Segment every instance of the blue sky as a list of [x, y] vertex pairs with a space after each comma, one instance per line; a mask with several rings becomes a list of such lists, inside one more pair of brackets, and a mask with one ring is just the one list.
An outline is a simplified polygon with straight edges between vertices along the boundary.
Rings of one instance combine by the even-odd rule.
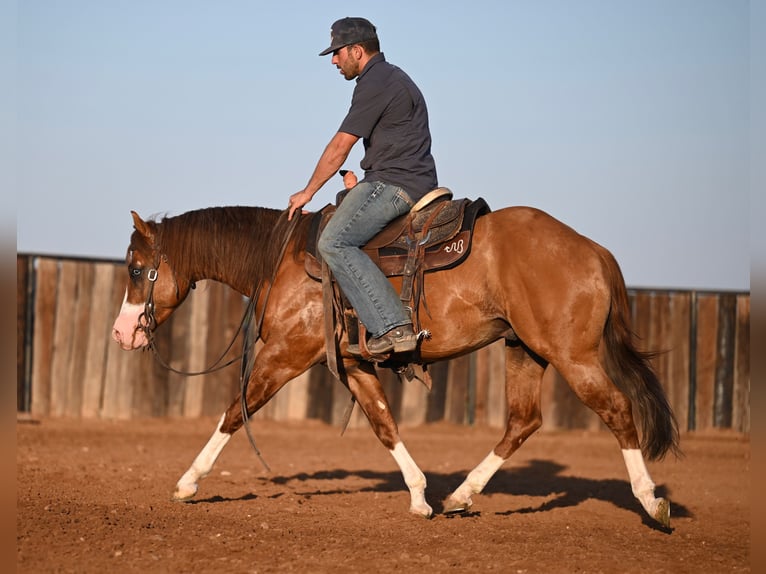
[[[144, 216], [172, 214], [215, 205], [257, 205], [283, 209], [290, 195], [304, 186], [320, 154], [346, 114], [353, 88], [319, 52], [329, 44], [329, 24], [343, 16], [365, 16], [377, 26], [386, 59], [403, 68], [419, 85], [428, 102], [439, 181], [461, 197], [484, 197], [493, 209], [511, 205], [538, 206], [613, 251], [631, 287], [748, 290], [750, 285], [751, 5], [740, 0], [537, 0], [290, 2], [163, 0], [30, 0], [16, 4], [15, 57], [15, 168], [17, 250], [23, 252], [122, 259], [132, 227], [130, 209]], [[316, 210], [331, 201], [342, 184], [339, 178], [324, 187], [308, 207]], [[355, 149], [346, 166], [357, 170], [362, 149]]]

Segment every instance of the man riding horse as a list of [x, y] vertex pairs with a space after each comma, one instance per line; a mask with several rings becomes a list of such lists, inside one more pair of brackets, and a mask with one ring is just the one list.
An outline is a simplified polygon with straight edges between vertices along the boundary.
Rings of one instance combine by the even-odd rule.
[[[393, 220], [409, 211], [416, 202], [438, 185], [434, 159], [431, 153], [431, 140], [426, 103], [418, 87], [401, 69], [387, 62], [380, 48], [375, 26], [364, 18], [343, 18], [332, 24], [331, 43], [319, 56], [332, 54], [332, 62], [347, 80], [357, 79], [350, 108], [338, 131], [325, 148], [306, 187], [290, 197], [288, 206], [290, 220], [342, 166], [354, 144], [362, 137], [365, 151], [361, 166], [365, 171], [364, 178], [350, 189], [320, 236], [318, 250], [371, 337], [366, 346], [372, 356], [381, 358], [390, 353], [406, 353], [416, 349], [419, 335], [414, 332], [411, 312], [404, 307], [392, 285], [374, 262], [360, 248]], [[348, 352], [360, 356], [360, 346], [351, 345]]]

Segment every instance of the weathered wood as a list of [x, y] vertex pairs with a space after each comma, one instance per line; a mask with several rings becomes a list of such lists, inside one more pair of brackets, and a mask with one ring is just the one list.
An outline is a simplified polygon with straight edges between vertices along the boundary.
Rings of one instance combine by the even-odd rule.
[[736, 296], [732, 294], [725, 294], [719, 297], [718, 315], [717, 344], [714, 397], [714, 426], [718, 428], [727, 428], [731, 427], [735, 352], [734, 347], [736, 331]]
[[[209, 291], [207, 345], [203, 368], [208, 368], [219, 360], [230, 340], [227, 336], [227, 319], [228, 315], [225, 311], [226, 307], [227, 296], [231, 289], [223, 284], [211, 282], [206, 287]], [[222, 369], [213, 372], [205, 376], [203, 395], [202, 414], [209, 416], [220, 415], [230, 402], [233, 397], [230, 393], [227, 398], [222, 395], [221, 390], [226, 384], [228, 379], [228, 372]], [[226, 360], [221, 360], [219, 364], [223, 364]], [[236, 364], [234, 371], [240, 366]]]
[[690, 345], [689, 335], [690, 317], [690, 305], [691, 297], [689, 293], [674, 293], [669, 301], [669, 310], [667, 318], [667, 345], [669, 349], [667, 371], [660, 380], [668, 395], [668, 399], [674, 411], [680, 428], [685, 430], [688, 426], [689, 414], [689, 401], [690, 367], [689, 363]]
[[[226, 354], [221, 364], [241, 356], [243, 336], [238, 332], [248, 303], [240, 294], [221, 284], [216, 284], [217, 289], [215, 297], [211, 299], [211, 325], [215, 325], [217, 336], [216, 340], [211, 339], [208, 346], [208, 361], [209, 365], [220, 358], [227, 346], [233, 341], [231, 348]], [[205, 390], [205, 402], [204, 411], [213, 416], [221, 414], [239, 392], [240, 380], [241, 362], [237, 361], [231, 365], [214, 373], [207, 382]], [[285, 414], [291, 405], [287, 404]]]
[[470, 382], [470, 356], [464, 356], [452, 360], [448, 362], [449, 366], [447, 381], [447, 396], [445, 414], [445, 420], [458, 424], [463, 424], [467, 422], [468, 396], [468, 389]]
[[474, 394], [473, 417], [473, 424], [480, 425], [486, 425], [488, 418], [488, 397], [490, 382], [489, 378], [490, 368], [490, 348], [489, 346], [477, 351], [474, 355]]
[[[190, 296], [185, 304], [192, 307], [188, 347], [189, 359], [188, 363], [190, 372], [198, 372], [206, 368], [205, 364], [209, 323], [209, 300], [210, 294], [209, 281], [202, 281], [197, 284], [197, 290]], [[184, 416], [194, 418], [201, 416], [203, 412], [204, 386], [207, 375], [186, 377], [184, 399]]]
[[[190, 371], [191, 366], [189, 349], [193, 306], [187, 302], [176, 309], [171, 320], [156, 329], [157, 333], [167, 333], [168, 349], [161, 349], [165, 354], [163, 355], [173, 369], [184, 372]], [[167, 387], [167, 401], [166, 411], [168, 417], [183, 417], [186, 393], [187, 376], [171, 371], [168, 376]]]
[[95, 263], [94, 267], [93, 290], [90, 309], [88, 315], [88, 336], [86, 348], [86, 360], [83, 377], [83, 390], [81, 416], [85, 418], [98, 417], [101, 407], [108, 344], [115, 344], [110, 338], [111, 323], [103, 319], [112, 315], [116, 316], [118, 309], [114, 308], [112, 294], [116, 268], [114, 264], [106, 263]]
[[64, 405], [64, 414], [68, 417], [76, 417], [81, 415], [83, 397], [83, 385], [87, 360], [87, 344], [89, 337], [89, 315], [92, 311], [92, 297], [94, 273], [94, 267], [90, 264], [76, 262], [72, 264], [75, 277], [72, 304], [72, 313], [69, 319], [70, 356], [66, 368], [66, 389], [61, 391], [66, 393], [66, 401]]
[[[129, 352], [122, 350], [118, 344], [114, 343], [107, 346], [107, 357], [104, 380], [101, 416], [107, 419], [122, 419], [129, 418], [132, 414], [132, 402], [136, 376], [140, 362], [140, 355], [145, 354], [138, 351]], [[115, 271], [115, 280], [112, 285], [112, 304], [117, 310], [124, 297], [125, 289], [125, 284], [120, 272]], [[111, 325], [115, 317], [103, 318]]]
[[750, 428], [750, 324], [750, 295], [738, 295], [737, 300], [736, 346], [735, 367], [733, 394], [732, 428], [741, 432], [748, 432]]
[[681, 428], [686, 428], [688, 423], [688, 401], [689, 379], [688, 363], [689, 351], [689, 296], [673, 292], [654, 293], [651, 302], [649, 337], [650, 344], [649, 351], [657, 353], [652, 362], [658, 377], [666, 392]]
[[506, 352], [504, 339], [491, 344], [488, 348], [489, 368], [488, 370], [490, 382], [487, 391], [487, 417], [486, 422], [489, 426], [501, 428], [504, 427], [507, 419], [508, 410], [505, 391], [506, 387], [505, 377], [506, 373], [505, 364], [505, 356]]
[[72, 336], [72, 327], [75, 314], [77, 276], [76, 264], [71, 261], [63, 261], [60, 265], [60, 271], [58, 277], [54, 330], [50, 403], [50, 415], [55, 416], [64, 416], [67, 411], [67, 398], [69, 383], [70, 371], [69, 367], [72, 363], [74, 340]]
[[[239, 388], [239, 363], [205, 377], [187, 377], [167, 372], [149, 353], [125, 352], [110, 340], [111, 326], [124, 294], [125, 276], [123, 263], [64, 260], [20, 255], [17, 259], [18, 334], [17, 389], [30, 388], [29, 409], [36, 416], [127, 418], [143, 416], [191, 416], [218, 415], [237, 395]], [[630, 290], [630, 304], [639, 350], [665, 351], [652, 360], [682, 428], [732, 428], [742, 432], [750, 431], [749, 314], [750, 294], [646, 290]], [[504, 341], [500, 341], [464, 358], [428, 365], [434, 385], [430, 393], [418, 382], [402, 384], [396, 374], [384, 369], [380, 380], [394, 416], [403, 427], [438, 421], [504, 427], [506, 418]], [[229, 288], [213, 282], [201, 282], [198, 289], [153, 336], [162, 357], [181, 370], [202, 370], [216, 360], [237, 330], [247, 301]], [[320, 365], [287, 384], [255, 418], [289, 420], [316, 418], [339, 426], [350, 400], [348, 391]], [[582, 405], [552, 368], [544, 376], [541, 398], [545, 428], [603, 428], [599, 418]], [[369, 424], [357, 407], [348, 426], [352, 428]], [[239, 340], [225, 357], [226, 361], [242, 352]], [[23, 347], [25, 333], [30, 333], [30, 349]]]
[[714, 390], [717, 349], [718, 301], [716, 296], [708, 294], [702, 294], [698, 296], [697, 333], [697, 371], [696, 375], [697, 383], [695, 395], [696, 413], [695, 430], [713, 429]]
[[400, 410], [398, 419], [401, 426], [418, 426], [424, 424], [426, 420], [426, 416], [428, 396], [429, 392], [425, 385], [416, 380], [411, 381], [406, 381], [402, 383], [402, 397]]
[[432, 378], [433, 384], [431, 392], [429, 393], [426, 414], [426, 422], [434, 422], [443, 420], [445, 417], [445, 412], [447, 397], [447, 377], [449, 370], [449, 362], [445, 361], [441, 361], [428, 366]]
[[31, 258], [26, 256], [19, 256], [17, 260], [17, 268], [16, 272], [17, 282], [17, 386], [17, 411], [22, 412], [28, 411], [31, 398], [28, 394], [27, 375], [27, 359], [31, 342], [27, 338], [28, 330], [33, 317], [27, 312], [30, 301], [29, 294], [31, 282], [29, 270]]

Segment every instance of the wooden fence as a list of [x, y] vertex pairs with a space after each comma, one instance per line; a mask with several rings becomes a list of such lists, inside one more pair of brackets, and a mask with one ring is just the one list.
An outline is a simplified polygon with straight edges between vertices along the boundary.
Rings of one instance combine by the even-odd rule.
[[[180, 376], [160, 366], [149, 351], [124, 352], [111, 339], [111, 327], [123, 298], [126, 275], [124, 263], [17, 255], [18, 320], [18, 410], [36, 416], [123, 419], [146, 417], [194, 417], [219, 415], [238, 394], [239, 363], [215, 373], [196, 377]], [[643, 349], [661, 351], [653, 361], [683, 430], [728, 428], [747, 433], [750, 429], [749, 293], [651, 290], [630, 290], [634, 327]], [[430, 393], [419, 383], [400, 384], [398, 377], [386, 369], [380, 373], [394, 415], [402, 426], [445, 420], [456, 423], [505, 426], [503, 343], [498, 342], [473, 354], [429, 367], [435, 384]], [[165, 325], [159, 326], [156, 336], [160, 353], [175, 369], [200, 371], [217, 359], [237, 330], [246, 303], [240, 295], [220, 284], [204, 280]], [[282, 420], [318, 419], [339, 425], [350, 400], [349, 392], [320, 365], [288, 383], [255, 417]], [[576, 398], [552, 367], [545, 374], [543, 405], [544, 428], [600, 428], [602, 422]], [[357, 407], [351, 420], [351, 427], [367, 424]], [[227, 357], [237, 356], [241, 346], [238, 342]]]

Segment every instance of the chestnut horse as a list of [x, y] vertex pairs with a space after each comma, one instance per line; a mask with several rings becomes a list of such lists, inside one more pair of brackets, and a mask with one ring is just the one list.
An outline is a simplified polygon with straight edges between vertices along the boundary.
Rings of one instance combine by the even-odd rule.
[[[420, 362], [427, 364], [467, 354], [503, 338], [505, 342], [507, 421], [504, 436], [445, 501], [444, 512], [464, 512], [500, 467], [541, 424], [541, 380], [548, 363], [562, 375], [582, 402], [597, 413], [618, 440], [634, 494], [651, 518], [668, 527], [671, 513], [668, 501], [654, 496], [655, 487], [643, 459], [660, 459], [669, 451], [679, 454], [677, 423], [647, 355], [636, 349], [631, 331], [628, 296], [620, 268], [609, 251], [538, 209], [512, 206], [477, 219], [470, 256], [457, 267], [427, 274], [425, 282], [430, 313], [421, 313], [421, 326], [432, 334], [420, 344]], [[266, 282], [271, 287], [258, 295], [254, 312], [262, 318], [260, 337], [263, 344], [256, 356], [246, 392], [248, 416], [263, 407], [282, 386], [317, 363], [326, 363], [322, 285], [307, 275], [304, 263], [310, 216], [288, 223], [285, 211], [254, 207], [219, 207], [198, 210], [156, 221], [144, 221], [133, 211], [134, 230], [127, 255], [127, 289], [121, 311], [113, 326], [113, 337], [126, 351], [147, 346], [145, 328], [148, 315], [151, 329], [165, 321], [199, 279], [221, 281], [246, 296], [252, 296], [254, 285]], [[426, 478], [404, 446], [373, 364], [348, 355], [346, 334], [341, 335], [339, 356], [348, 378], [345, 383], [371, 423], [372, 429], [399, 465], [411, 497], [410, 512], [429, 518], [433, 511], [425, 499]], [[244, 424], [239, 396], [222, 416], [211, 438], [176, 485], [174, 499], [187, 500], [196, 494], [199, 480], [208, 474], [233, 433]], [[634, 419], [634, 409], [641, 427], [641, 441]]]

